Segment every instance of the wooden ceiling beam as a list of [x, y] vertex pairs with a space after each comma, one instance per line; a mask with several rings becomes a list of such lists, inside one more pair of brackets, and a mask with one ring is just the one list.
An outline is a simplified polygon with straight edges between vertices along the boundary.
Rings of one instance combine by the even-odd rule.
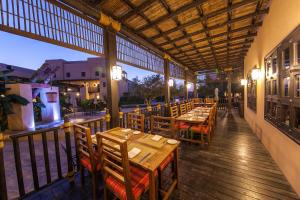
[[[266, 14], [268, 13], [269, 9], [264, 9], [266, 10], [261, 10], [257, 13], [253, 13], [249, 14], [239, 17], [235, 18], [219, 24], [212, 26], [207, 28], [208, 31], [214, 30], [222, 26], [223, 26], [241, 21], [252, 17], [261, 15]], [[199, 23], [200, 18], [198, 18], [196, 19], [184, 24], [182, 24], [174, 28], [164, 32], [161, 33], [163, 34], [159, 34], [152, 37], [150, 38], [154, 40], [159, 38], [165, 35], [167, 36], [168, 35], [171, 33], [181, 30], [189, 26], [193, 25], [197, 23]], [[205, 32], [205, 30], [202, 31]]]
[[[233, 42], [238, 40], [245, 39], [249, 39], [253, 37], [257, 36], [257, 33], [251, 33], [251, 34], [239, 36], [234, 38], [232, 38], [229, 40], [222, 40], [215, 43], [212, 45], [216, 45], [226, 43], [225, 41]], [[179, 48], [185, 47], [190, 45], [188, 42], [187, 44], [179, 45], [176, 47]], [[206, 38], [202, 39], [192, 41], [194, 42], [194, 43], [206, 41]], [[165, 50], [171, 51], [176, 49], [174, 48], [169, 48], [171, 49], [167, 49]]]
[[[189, 34], [185, 36], [179, 37], [172, 40], [170, 40], [170, 42], [166, 42], [158, 44], [158, 45], [163, 46], [168, 44], [171, 42], [172, 43], [185, 39], [186, 39], [193, 36], [203, 33], [203, 30], [199, 30], [201, 31], [197, 31]], [[262, 25], [262, 22], [259, 22], [255, 23], [255, 24], [242, 27], [236, 29], [232, 29], [229, 33], [230, 34], [238, 32], [256, 28]], [[227, 31], [216, 35], [211, 36], [210, 39], [211, 39], [227, 35], [228, 34]]]
[[[233, 47], [245, 44], [249, 44], [254, 40], [252, 39], [250, 40], [249, 40], [233, 44], [228, 47]], [[198, 47], [199, 51], [201, 49], [209, 48], [211, 46], [209, 45], [205, 45], [207, 46]], [[216, 47], [215, 50], [226, 48], [227, 48], [227, 44], [226, 46]], [[178, 57], [177, 55], [180, 55], [180, 53], [175, 53], [177, 54], [171, 54]], [[185, 52], [188, 52], [195, 51], [192, 49], [187, 51]], [[209, 52], [208, 50], [206, 51], [201, 52], [201, 53], [208, 52]], [[224, 43], [226, 43], [225, 41]], [[196, 54], [195, 52], [194, 54]]]
[[[184, 6], [176, 10], [169, 14], [163, 16], [155, 20], [151, 23], [142, 27], [136, 31], [138, 31], [141, 32], [158, 24], [164, 21], [175, 17], [184, 12], [190, 10], [188, 9], [194, 8], [208, 1], [209, 0], [196, 0], [191, 3]], [[227, 8], [223, 9], [221, 9], [208, 15], [208, 17], [213, 17], [218, 15], [222, 13], [227, 11]], [[243, 3], [237, 3], [240, 4], [247, 4], [259, 1], [257, 0], [244, 0]]]
[[140, 5], [136, 7], [124, 15], [117, 20], [123, 21], [127, 19], [136, 14], [138, 14], [144, 9], [149, 6], [157, 0], [147, 0], [145, 1]]

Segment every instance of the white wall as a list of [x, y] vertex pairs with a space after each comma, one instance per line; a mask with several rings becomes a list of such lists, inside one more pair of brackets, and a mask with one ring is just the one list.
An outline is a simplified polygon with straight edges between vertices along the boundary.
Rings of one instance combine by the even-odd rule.
[[8, 84], [6, 87], [11, 89], [6, 93], [11, 94], [16, 94], [21, 96], [27, 99], [30, 102], [25, 106], [23, 106], [18, 104], [14, 104], [13, 106], [13, 110], [14, 114], [12, 114], [8, 115], [8, 128], [9, 130], [18, 131], [33, 129], [35, 125], [34, 122], [33, 106], [32, 99], [32, 88], [30, 84]]
[[[257, 91], [257, 114], [247, 108], [247, 93], [245, 88], [245, 118], [265, 146], [288, 180], [299, 196], [300, 196], [300, 145], [297, 144], [274, 127], [264, 120], [264, 79], [258, 81]], [[245, 76], [256, 65], [261, 67], [264, 72], [264, 57], [273, 49], [294, 29], [300, 24], [300, 0], [273, 0], [271, 5], [269, 14], [264, 18], [263, 26], [259, 29], [258, 34], [250, 48], [245, 58]]]

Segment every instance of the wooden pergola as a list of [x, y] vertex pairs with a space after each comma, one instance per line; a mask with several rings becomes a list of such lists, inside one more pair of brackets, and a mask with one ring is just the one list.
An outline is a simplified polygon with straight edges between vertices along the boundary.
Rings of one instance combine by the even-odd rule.
[[190, 82], [196, 84], [195, 72], [203, 70], [224, 70], [224, 68], [243, 68], [243, 58], [257, 33], [257, 28], [262, 25], [263, 16], [267, 14], [270, 0], [143, 0], [22, 0], [18, 1], [10, 0], [0, 0], [0, 30], [55, 44], [96, 55], [104, 55], [106, 59], [108, 99], [108, 104], [112, 117], [112, 126], [116, 125], [118, 118], [118, 105], [117, 82], [111, 79], [111, 68], [116, 65], [117, 61], [151, 71], [163, 74], [165, 79], [165, 93], [167, 104], [170, 100], [170, 93], [168, 83], [169, 77], [184, 79], [186, 84]]

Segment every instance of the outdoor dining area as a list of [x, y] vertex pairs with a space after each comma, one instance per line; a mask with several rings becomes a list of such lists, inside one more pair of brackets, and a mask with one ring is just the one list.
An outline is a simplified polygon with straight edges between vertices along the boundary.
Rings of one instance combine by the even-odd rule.
[[[300, 194], [300, 165], [299, 161], [300, 149], [300, 99], [300, 53], [299, 0], [293, 0], [123, 0], [0, 0], [0, 30], [5, 32], [70, 49], [101, 58], [101, 74], [98, 65], [90, 71], [58, 72], [26, 85], [31, 91], [22, 98], [28, 98], [24, 104], [11, 103], [13, 111], [2, 118], [4, 122], [10, 116], [15, 117], [16, 124], [25, 122], [33, 127], [13, 132], [0, 129], [0, 200], [15, 199], [37, 200], [42, 199], [114, 199], [129, 200], [142, 199], [207, 200], [274, 199], [297, 200]], [[102, 90], [105, 109], [92, 108], [92, 118], [81, 118], [61, 112], [60, 99], [65, 93], [51, 83], [54, 76], [66, 76], [66, 83], [71, 85], [71, 73], [77, 73], [79, 79], [91, 76], [98, 92]], [[33, 118], [33, 93], [46, 86], [45, 80], [49, 82], [47, 87], [56, 89], [51, 92], [51, 100], [47, 102], [47, 112], [62, 117], [60, 124], [38, 129], [28, 118]], [[140, 86], [138, 77], [151, 72], [160, 80], [155, 79], [140, 93], [135, 87]], [[142, 103], [121, 106], [120, 98], [130, 99], [130, 90], [134, 90]], [[11, 94], [10, 84], [4, 84], [4, 89], [0, 91], [1, 105]], [[179, 84], [180, 95], [174, 95], [175, 79]], [[122, 95], [120, 89], [123, 83], [131, 86]], [[129, 80], [130, 72], [138, 76]], [[123, 71], [127, 67], [132, 67], [128, 74]], [[150, 90], [157, 86], [155, 96]], [[88, 88], [84, 80], [81, 88]], [[77, 92], [79, 96], [90, 96], [86, 94]], [[32, 84], [40, 87], [31, 90]], [[94, 94], [94, 101], [101, 97]], [[25, 92], [18, 88], [18, 94]], [[2, 105], [1, 114], [5, 113]]]
[[[184, 102], [170, 106], [168, 111], [166, 110], [167, 115], [158, 115], [163, 112], [156, 106], [155, 115], [151, 115], [152, 108], [142, 111], [137, 109], [132, 112], [123, 114], [125, 119], [120, 121], [120, 126], [101, 132], [90, 131], [95, 127], [74, 124], [74, 132], [79, 170], [81, 175], [81, 182], [84, 183], [84, 169], [88, 170], [92, 176], [92, 186], [94, 199], [96, 199], [99, 188], [99, 182], [102, 181], [104, 186], [103, 190], [105, 199], [110, 199], [112, 195], [120, 199], [139, 199], [143, 194], [149, 190], [149, 199], [155, 199], [159, 197], [163, 199], [169, 199], [174, 189], [178, 188], [178, 149], [181, 142], [189, 141], [209, 145], [214, 129], [216, 117], [216, 104], [204, 104], [200, 107], [194, 107], [194, 101], [199, 101], [197, 98], [190, 101]], [[170, 176], [168, 176], [171, 182], [167, 188], [162, 188], [162, 174], [169, 165], [171, 166]], [[103, 178], [99, 180], [99, 173]]]

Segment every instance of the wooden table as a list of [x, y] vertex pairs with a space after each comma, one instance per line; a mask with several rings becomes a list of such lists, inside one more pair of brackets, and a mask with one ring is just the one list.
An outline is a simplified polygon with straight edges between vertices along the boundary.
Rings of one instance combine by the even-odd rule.
[[[131, 163], [140, 167], [148, 171], [150, 176], [149, 185], [149, 192], [151, 200], [157, 199], [158, 193], [156, 186], [155, 176], [155, 172], [159, 167], [162, 162], [170, 155], [174, 152], [174, 162], [176, 166], [175, 171], [177, 179], [176, 182], [176, 186], [178, 183], [178, 149], [179, 143], [172, 145], [167, 143], [168, 139], [164, 137], [157, 142], [151, 139], [154, 135], [142, 133], [135, 135], [130, 131], [127, 139], [128, 151], [129, 151], [134, 147], [141, 149], [141, 153], [133, 158], [129, 159]], [[113, 135], [122, 139], [126, 139], [125, 134], [120, 127], [116, 127], [118, 128], [111, 129], [100, 134], [106, 134]], [[152, 154], [141, 162], [141, 160], [146, 154], [150, 153]], [[94, 144], [98, 144], [94, 139], [93, 142]]]
[[200, 124], [204, 123], [207, 119], [209, 115], [212, 108], [208, 108], [199, 107], [195, 108], [189, 112], [178, 117], [174, 120], [184, 122], [192, 124]]

